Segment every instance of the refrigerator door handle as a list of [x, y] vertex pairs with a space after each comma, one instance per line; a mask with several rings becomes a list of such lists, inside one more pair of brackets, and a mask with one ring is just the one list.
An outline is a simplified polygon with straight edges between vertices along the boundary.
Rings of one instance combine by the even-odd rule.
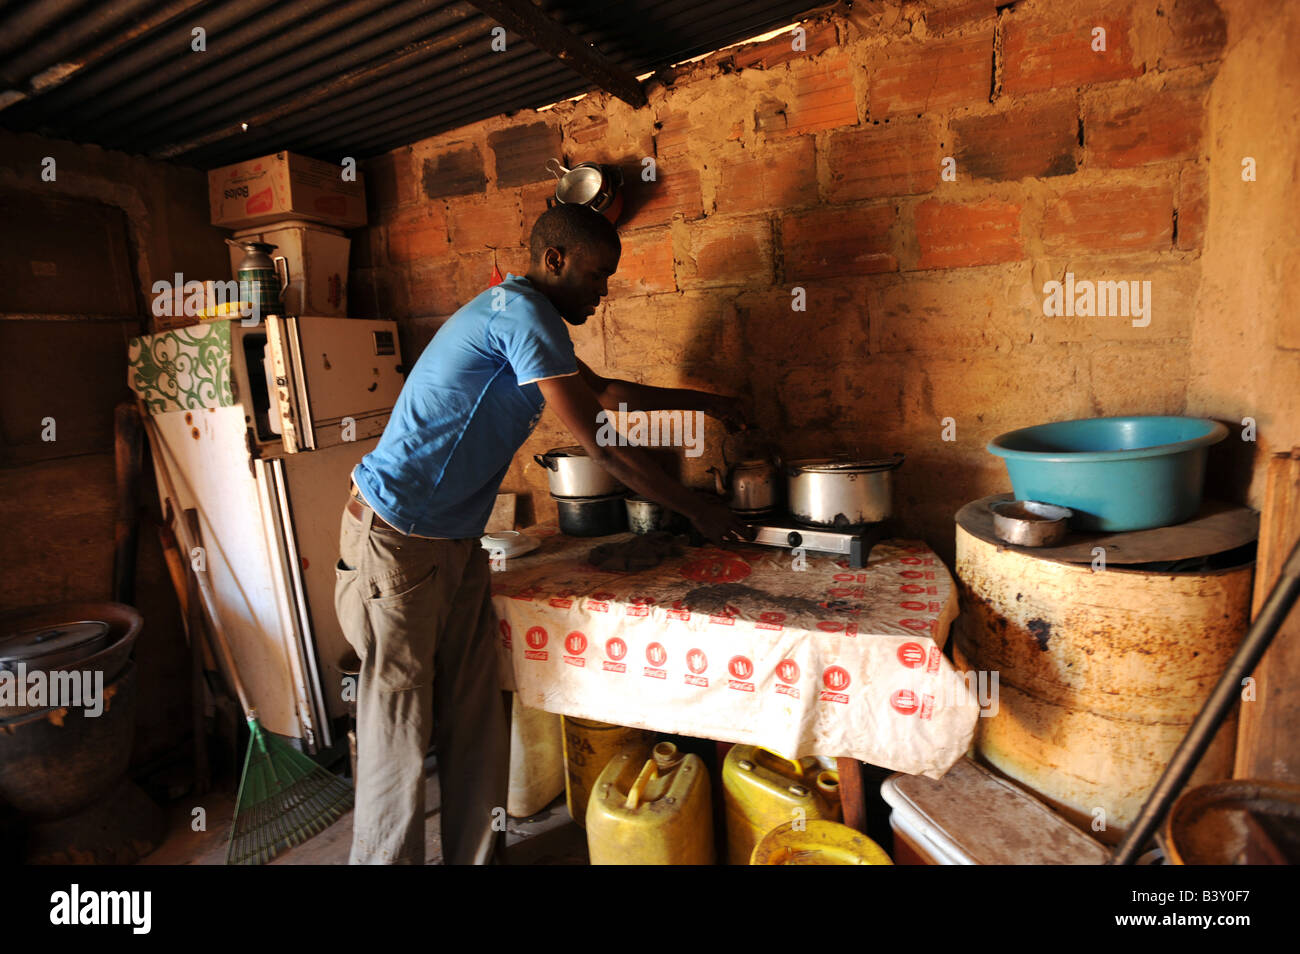
[[282, 441], [286, 453], [292, 454], [311, 449], [310, 436], [307, 432], [306, 402], [300, 362], [295, 361], [296, 347], [296, 330], [288, 318], [272, 315], [267, 317], [268, 344], [274, 377], [275, 396], [279, 411]]

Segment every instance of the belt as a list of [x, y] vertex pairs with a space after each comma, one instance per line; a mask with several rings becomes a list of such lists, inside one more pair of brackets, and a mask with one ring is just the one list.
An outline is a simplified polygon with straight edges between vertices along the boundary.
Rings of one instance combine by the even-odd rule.
[[[350, 487], [350, 497], [346, 507], [347, 511], [359, 519], [363, 519], [365, 510], [370, 509], [361, 496], [354, 482]], [[375, 512], [372, 523], [386, 530], [401, 533], [385, 521]]]

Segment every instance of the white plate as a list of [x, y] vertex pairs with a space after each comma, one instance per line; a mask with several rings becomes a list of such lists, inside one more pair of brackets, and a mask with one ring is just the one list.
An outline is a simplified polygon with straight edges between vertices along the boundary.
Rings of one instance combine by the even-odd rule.
[[508, 530], [484, 534], [481, 538], [481, 546], [490, 552], [494, 550], [501, 550], [506, 559], [519, 556], [532, 551], [540, 545], [540, 540], [519, 531]]

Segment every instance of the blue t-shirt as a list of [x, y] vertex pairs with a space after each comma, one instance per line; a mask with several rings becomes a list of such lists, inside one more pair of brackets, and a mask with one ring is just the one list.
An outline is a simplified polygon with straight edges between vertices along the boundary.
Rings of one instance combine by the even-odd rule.
[[548, 299], [525, 278], [509, 275], [503, 283], [480, 294], [456, 312], [438, 331], [409, 374], [379, 443], [358, 465], [353, 476], [364, 498], [379, 516], [401, 532], [430, 537], [469, 538], [481, 535], [514, 454], [532, 432], [546, 404], [535, 381], [577, 373], [576, 356], [563, 318]]

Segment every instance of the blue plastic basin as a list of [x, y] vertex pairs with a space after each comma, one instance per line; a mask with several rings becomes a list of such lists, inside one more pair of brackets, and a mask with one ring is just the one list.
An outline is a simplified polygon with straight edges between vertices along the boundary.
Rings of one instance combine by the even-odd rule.
[[1084, 530], [1125, 531], [1154, 528], [1181, 522], [1193, 516], [1201, 505], [1207, 448], [1227, 436], [1227, 427], [1214, 420], [1171, 416], [1140, 416], [1134, 417], [1092, 418], [1051, 423], [1010, 431], [991, 440], [986, 449], [1005, 460], [1016, 500], [1036, 500], [1068, 507], [1076, 513], [1071, 525]]

